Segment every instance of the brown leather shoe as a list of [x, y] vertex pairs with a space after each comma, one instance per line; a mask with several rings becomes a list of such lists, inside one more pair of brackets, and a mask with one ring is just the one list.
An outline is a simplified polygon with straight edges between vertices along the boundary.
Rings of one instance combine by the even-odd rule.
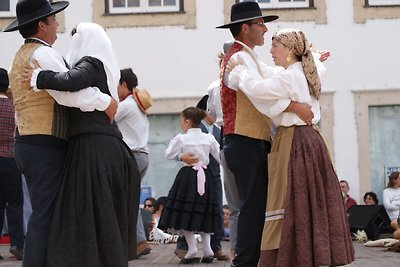
[[175, 249], [175, 254], [178, 258], [182, 260], [182, 258], [183, 260], [187, 252], [187, 250], [179, 249]]
[[226, 254], [221, 250], [219, 251], [214, 253], [214, 258], [215, 258], [220, 261], [228, 261], [230, 260], [230, 256], [227, 254]]
[[151, 252], [151, 248], [147, 242], [146, 240], [142, 241], [141, 241], [137, 243], [137, 257], [135, 258], [139, 258], [141, 256], [149, 254]]

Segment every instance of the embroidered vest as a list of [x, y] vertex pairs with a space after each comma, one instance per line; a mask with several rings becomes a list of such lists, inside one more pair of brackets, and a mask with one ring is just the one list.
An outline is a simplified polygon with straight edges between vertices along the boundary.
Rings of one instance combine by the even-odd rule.
[[29, 67], [29, 60], [36, 49], [43, 45], [39, 43], [26, 43], [20, 47], [13, 60], [9, 74], [10, 80], [10, 87], [13, 97], [13, 99], [17, 120], [16, 122], [20, 136], [41, 134], [46, 135], [51, 135], [63, 139], [67, 139], [68, 108], [58, 105], [52, 97], [44, 90], [35, 93], [30, 85], [30, 82], [25, 80], [22, 75], [23, 69]]
[[235, 42], [225, 56], [223, 60], [223, 64], [221, 69], [220, 78], [222, 86], [221, 87], [221, 99], [223, 115], [223, 135], [232, 134], [236, 134], [258, 139], [269, 141], [270, 139], [270, 119], [258, 111], [247, 97], [241, 90], [235, 91], [224, 84], [223, 80], [226, 64], [232, 55], [242, 50], [243, 46], [240, 44]]

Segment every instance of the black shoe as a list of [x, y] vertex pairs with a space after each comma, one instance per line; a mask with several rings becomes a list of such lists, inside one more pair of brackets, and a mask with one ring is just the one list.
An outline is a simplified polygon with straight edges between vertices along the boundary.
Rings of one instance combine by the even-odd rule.
[[180, 263], [183, 264], [187, 264], [198, 263], [200, 262], [200, 258], [198, 257], [195, 257], [191, 258], [185, 258], [181, 259]]
[[212, 263], [214, 258], [214, 256], [210, 256], [208, 257], [203, 257], [201, 260], [202, 263]]
[[23, 258], [23, 249], [19, 248], [15, 246], [11, 246], [9, 252], [16, 257], [17, 260], [22, 260]]
[[0, 260], [3, 260], [4, 258], [4, 257], [0, 255]]

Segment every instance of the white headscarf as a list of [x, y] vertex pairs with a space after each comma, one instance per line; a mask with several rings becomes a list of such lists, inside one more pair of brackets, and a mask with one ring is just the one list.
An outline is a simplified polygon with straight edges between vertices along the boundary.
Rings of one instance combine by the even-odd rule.
[[96, 58], [102, 62], [104, 66], [107, 78], [108, 88], [113, 98], [118, 102], [118, 97], [117, 88], [120, 77], [120, 68], [111, 42], [105, 31], [100, 25], [93, 23], [81, 23], [76, 27], [76, 32], [73, 36], [66, 56], [66, 60], [71, 67], [74, 67], [77, 62], [84, 56], [90, 56]]

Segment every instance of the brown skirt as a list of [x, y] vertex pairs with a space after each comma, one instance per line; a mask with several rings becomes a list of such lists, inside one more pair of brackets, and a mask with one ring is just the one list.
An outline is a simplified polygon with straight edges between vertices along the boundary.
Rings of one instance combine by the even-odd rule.
[[[343, 265], [354, 261], [354, 251], [343, 201], [341, 195], [338, 179], [332, 165], [326, 145], [317, 130], [309, 126], [300, 126], [294, 128], [293, 136], [286, 177], [281, 178], [287, 180], [285, 204], [284, 204], [281, 234], [277, 249], [261, 250], [260, 266], [299, 267], [334, 265]], [[274, 194], [268, 194], [268, 201], [273, 201], [277, 197], [281, 197]], [[264, 228], [264, 232], [269, 229]]]

